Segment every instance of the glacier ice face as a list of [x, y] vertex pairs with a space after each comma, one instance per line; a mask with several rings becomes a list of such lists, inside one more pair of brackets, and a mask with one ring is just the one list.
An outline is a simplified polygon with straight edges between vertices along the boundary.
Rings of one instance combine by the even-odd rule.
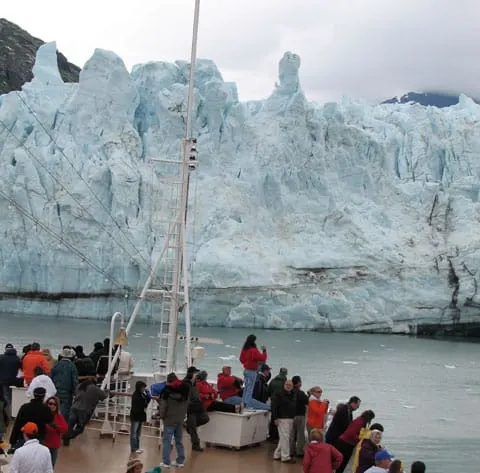
[[[197, 324], [281, 328], [308, 328], [322, 330], [404, 329], [408, 322], [474, 315], [480, 303], [477, 287], [480, 265], [480, 181], [480, 107], [463, 95], [458, 105], [444, 109], [411, 105], [368, 105], [347, 100], [320, 105], [307, 101], [299, 81], [300, 57], [287, 52], [279, 63], [279, 81], [268, 99], [241, 103], [235, 84], [225, 82], [212, 60], [197, 61], [194, 127], [198, 139], [199, 165], [192, 181], [190, 205], [195, 224], [189, 228], [194, 318]], [[178, 158], [184, 128], [189, 64], [183, 61], [136, 65], [129, 74], [120, 58], [112, 53], [97, 49], [82, 71], [79, 84], [65, 84], [58, 80], [54, 43], [39, 48], [34, 79], [20, 92], [0, 96], [0, 216], [4, 227], [0, 248], [0, 311], [102, 318], [131, 307], [155, 256], [161, 249], [170, 192], [163, 179], [168, 173], [167, 164], [152, 164], [150, 158]], [[152, 318], [155, 308], [146, 307], [141, 316]], [[20, 212], [19, 208], [34, 216], [34, 221]], [[42, 228], [42, 224], [55, 233], [54, 238]], [[75, 255], [65, 242], [81, 252]]]

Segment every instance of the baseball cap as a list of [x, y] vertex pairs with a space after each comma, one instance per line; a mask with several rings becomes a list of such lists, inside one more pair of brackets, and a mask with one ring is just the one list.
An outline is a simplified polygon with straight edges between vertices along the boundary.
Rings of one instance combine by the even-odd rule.
[[187, 370], [187, 374], [192, 374], [200, 372], [201, 371], [194, 366], [190, 366]]
[[37, 424], [36, 424], [32, 422], [27, 422], [21, 429], [21, 431], [28, 435], [34, 435], [38, 433], [38, 429]]
[[262, 364], [260, 367], [260, 371], [269, 370], [271, 370], [271, 367], [267, 364]]
[[375, 455], [375, 461], [389, 460], [394, 458], [393, 457], [387, 450], [379, 450]]
[[33, 394], [35, 398], [41, 398], [45, 396], [46, 394], [46, 389], [42, 387], [38, 387], [34, 389]]
[[5, 345], [5, 349], [9, 349], [14, 348], [13, 344], [12, 343], [8, 343]]

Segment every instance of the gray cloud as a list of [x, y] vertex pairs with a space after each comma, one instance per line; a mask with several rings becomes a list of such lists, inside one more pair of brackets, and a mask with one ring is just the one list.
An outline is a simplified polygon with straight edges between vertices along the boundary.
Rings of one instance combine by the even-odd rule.
[[[412, 90], [462, 91], [480, 98], [480, 62], [478, 58], [480, 5], [478, 0], [340, 0], [242, 0], [202, 0], [199, 40], [199, 56], [213, 59], [227, 80], [237, 81], [242, 99], [259, 98], [269, 95], [277, 76], [278, 61], [285, 50], [294, 51], [302, 57], [301, 80], [308, 97], [318, 101], [339, 100], [342, 95], [374, 101]], [[57, 40], [59, 49], [81, 66], [97, 46], [110, 49], [121, 56], [130, 68], [134, 63], [156, 60], [188, 59], [194, 0], [144, 0], [140, 2], [123, 4], [110, 0], [97, 1], [85, 0], [73, 15], [67, 1], [54, 0], [41, 4], [32, 0], [2, 6], [2, 15], [46, 40]]]

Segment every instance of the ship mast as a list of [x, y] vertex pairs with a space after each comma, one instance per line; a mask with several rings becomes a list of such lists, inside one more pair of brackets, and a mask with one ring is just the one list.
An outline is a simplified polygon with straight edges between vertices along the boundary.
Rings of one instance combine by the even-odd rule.
[[200, 0], [195, 0], [195, 4], [190, 66], [185, 132], [185, 137], [182, 144], [182, 175], [180, 211], [178, 216], [179, 236], [179, 243], [173, 271], [174, 278], [171, 292], [178, 295], [170, 307], [169, 329], [167, 349], [166, 372], [175, 370], [176, 346], [178, 331], [178, 320], [180, 304], [179, 297], [182, 287], [182, 277], [183, 279], [183, 298], [182, 311], [184, 315], [186, 328], [185, 339], [185, 353], [187, 365], [191, 365], [191, 325], [189, 299], [188, 262], [186, 247], [186, 232], [190, 175], [190, 171], [195, 169], [196, 159], [196, 139], [192, 138], [192, 114], [194, 98], [195, 80], [195, 71], [197, 51]]

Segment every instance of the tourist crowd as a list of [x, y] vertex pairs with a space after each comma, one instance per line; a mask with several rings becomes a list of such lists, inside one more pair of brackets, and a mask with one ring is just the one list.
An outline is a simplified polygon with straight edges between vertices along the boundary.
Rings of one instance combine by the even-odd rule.
[[[186, 459], [183, 441], [183, 428], [189, 433], [193, 451], [203, 452], [198, 427], [210, 422], [209, 414], [213, 411], [240, 413], [245, 409], [270, 411], [269, 441], [277, 443], [272, 458], [283, 463], [296, 463], [300, 458], [304, 473], [343, 473], [348, 465], [353, 473], [404, 473], [404, 464], [390, 454], [383, 442], [384, 427], [379, 423], [373, 423], [376, 414], [369, 409], [354, 417], [361, 404], [359, 396], [351, 396], [349, 400], [334, 407], [323, 396], [323, 389], [317, 385], [304, 392], [300, 375], [289, 378], [287, 368], [280, 368], [278, 374], [272, 378], [266, 347], [257, 348], [255, 335], [249, 335], [239, 355], [244, 369], [243, 377], [233, 375], [230, 366], [224, 366], [217, 377], [216, 387], [207, 381], [208, 373], [190, 366], [182, 380], [174, 372], [167, 375], [165, 382], [153, 384], [149, 391], [144, 381], [137, 381], [131, 398], [130, 419], [130, 456], [126, 473], [141, 473], [144, 468], [139, 456], [143, 451], [140, 447], [142, 428], [147, 419], [146, 409], [152, 400], [156, 403], [157, 413], [163, 424], [162, 457], [160, 468], [183, 467]], [[11, 386], [26, 386], [31, 400], [20, 407], [10, 433], [9, 441], [12, 457], [9, 468], [9, 473], [52, 473], [62, 444], [66, 446], [84, 430], [98, 403], [109, 396], [109, 389], [102, 390], [99, 384], [107, 374], [109, 354], [113, 351], [106, 338], [103, 343], [96, 343], [91, 355], [85, 355], [82, 347], [65, 346], [58, 358], [54, 359], [49, 350], [41, 350], [38, 343], [25, 347], [21, 359], [12, 344], [8, 344], [0, 360], [0, 443], [6, 432], [12, 399]], [[133, 368], [133, 359], [128, 352], [122, 351], [119, 360], [114, 367], [113, 374], [129, 375]], [[424, 473], [426, 467], [421, 461], [411, 464], [411, 473]], [[172, 461], [172, 444], [175, 444], [176, 458]]]

